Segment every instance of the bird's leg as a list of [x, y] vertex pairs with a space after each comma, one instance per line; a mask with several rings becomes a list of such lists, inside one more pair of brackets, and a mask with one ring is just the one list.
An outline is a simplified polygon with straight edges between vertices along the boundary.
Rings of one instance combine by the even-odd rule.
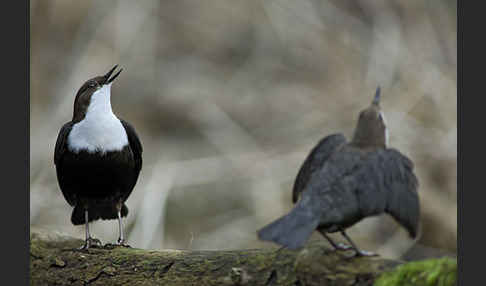
[[88, 216], [88, 212], [86, 208], [85, 213], [85, 241], [84, 245], [79, 248], [80, 250], [89, 249], [90, 245], [89, 239], [90, 239], [89, 227]]
[[342, 243], [337, 243], [332, 240], [326, 233], [324, 229], [322, 229], [318, 228], [319, 234], [320, 232], [322, 236], [327, 239], [332, 246], [337, 250], [347, 250], [353, 247], [350, 246]]
[[126, 242], [124, 238], [123, 229], [122, 217], [121, 215], [122, 203], [118, 203], [117, 206], [117, 210], [119, 226], [119, 237], [117, 241], [116, 245], [128, 247], [130, 247]]
[[345, 232], [346, 231], [342, 230], [340, 232], [351, 245], [351, 247], [355, 250], [356, 254], [355, 255], [356, 257], [361, 256], [378, 256], [378, 254], [372, 252], [361, 250], [359, 250], [355, 244]]
[[88, 210], [86, 207], [85, 212], [85, 231], [86, 235], [85, 242], [83, 246], [78, 249], [82, 250], [86, 250], [90, 248], [91, 247], [97, 247], [101, 245], [101, 241], [95, 238], [93, 238], [90, 236], [89, 227], [89, 221]]

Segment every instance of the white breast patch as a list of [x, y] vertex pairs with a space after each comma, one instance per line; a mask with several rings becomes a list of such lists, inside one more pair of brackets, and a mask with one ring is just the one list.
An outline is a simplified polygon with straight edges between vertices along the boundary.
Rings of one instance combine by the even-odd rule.
[[73, 125], [72, 129], [68, 137], [67, 145], [70, 150], [77, 153], [82, 150], [85, 150], [92, 153], [96, 152], [119, 151], [128, 144], [128, 140], [126, 132], [120, 121], [113, 113], [111, 108], [110, 95], [111, 83], [101, 88], [92, 95], [90, 104], [87, 111], [85, 118], [79, 122]]

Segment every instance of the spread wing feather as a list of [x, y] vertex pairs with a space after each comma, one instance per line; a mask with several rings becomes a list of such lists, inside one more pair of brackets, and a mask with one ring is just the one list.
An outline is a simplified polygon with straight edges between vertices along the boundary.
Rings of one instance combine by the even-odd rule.
[[420, 207], [419, 198], [417, 190], [419, 186], [418, 180], [413, 171], [414, 166], [412, 161], [395, 149], [387, 149], [384, 153], [386, 154], [384, 167], [385, 169], [385, 186], [389, 189], [387, 201], [387, 205], [385, 211], [391, 215], [396, 220], [404, 226], [408, 231], [411, 237], [415, 238], [417, 234], [420, 212]]
[[309, 180], [312, 173], [320, 168], [333, 152], [340, 146], [346, 143], [346, 138], [341, 134], [333, 134], [323, 138], [312, 150], [305, 160], [299, 171], [294, 183], [293, 189], [292, 200], [295, 203], [298, 199], [301, 193], [304, 189]]
[[415, 238], [417, 234], [420, 212], [419, 196], [417, 191], [418, 187], [418, 181], [413, 171], [414, 167], [412, 161], [395, 149], [386, 149], [377, 151], [370, 155], [366, 161], [366, 168], [361, 169], [364, 171], [361, 175], [358, 194], [361, 213], [365, 216], [377, 214], [383, 211], [389, 214], [408, 231], [411, 237]]

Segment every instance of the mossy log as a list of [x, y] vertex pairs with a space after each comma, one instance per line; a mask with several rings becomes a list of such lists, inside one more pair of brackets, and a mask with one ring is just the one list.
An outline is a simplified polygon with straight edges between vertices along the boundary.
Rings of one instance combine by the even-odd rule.
[[[84, 241], [64, 235], [37, 231], [30, 234], [30, 285], [37, 285], [241, 285], [372, 285], [377, 277], [384, 272], [393, 269], [403, 262], [375, 257], [364, 257], [352, 258], [352, 251], [331, 251], [324, 241], [310, 242], [303, 250], [295, 251], [274, 248], [268, 249], [217, 251], [165, 250], [157, 251], [121, 247], [109, 248], [95, 248], [83, 251], [76, 250]], [[434, 273], [440, 278], [441, 274]], [[413, 274], [418, 276], [423, 274]]]

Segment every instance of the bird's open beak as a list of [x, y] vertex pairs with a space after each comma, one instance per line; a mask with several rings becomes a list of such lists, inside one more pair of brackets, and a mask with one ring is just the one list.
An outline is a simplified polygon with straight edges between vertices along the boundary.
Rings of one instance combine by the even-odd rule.
[[114, 76], [110, 78], [111, 75], [118, 66], [119, 65], [115, 65], [108, 73], [103, 76], [105, 80], [104, 84], [107, 84], [113, 82], [116, 77], [120, 74], [123, 69], [120, 69]]
[[380, 101], [380, 95], [381, 89], [379, 85], [378, 87], [375, 94], [372, 104], [377, 105], [379, 105]]

